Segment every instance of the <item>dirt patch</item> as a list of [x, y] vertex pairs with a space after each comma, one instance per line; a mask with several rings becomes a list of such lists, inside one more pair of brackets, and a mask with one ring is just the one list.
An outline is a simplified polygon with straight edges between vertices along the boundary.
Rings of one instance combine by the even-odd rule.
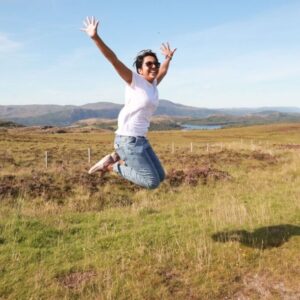
[[55, 177], [50, 174], [37, 172], [39, 173], [34, 173], [30, 176], [20, 180], [20, 187], [23, 193], [28, 194], [29, 196], [34, 198], [42, 196], [47, 200], [54, 199], [52, 198], [58, 199], [63, 197], [67, 193], [72, 189], [69, 185], [61, 185], [56, 182]]
[[200, 183], [205, 184], [209, 183], [207, 181], [212, 181], [227, 180], [231, 178], [231, 175], [227, 172], [205, 166], [201, 167], [192, 168], [184, 170], [179, 170], [173, 169], [168, 173], [167, 178], [168, 181], [171, 186], [178, 186], [184, 183], [188, 185], [194, 186]]
[[238, 299], [242, 300], [251, 299], [284, 299], [295, 300], [300, 299], [300, 288], [294, 288], [288, 287], [286, 283], [282, 281], [276, 280], [269, 275], [265, 274], [248, 274], [241, 277], [240, 279], [242, 286], [232, 297], [224, 299]]
[[90, 281], [96, 276], [96, 272], [91, 270], [89, 271], [79, 271], [70, 273], [64, 276], [58, 278], [58, 280], [65, 288], [72, 289], [78, 289]]
[[[136, 192], [141, 189], [139, 186], [135, 185], [119, 176], [114, 176], [107, 174], [102, 177], [97, 174], [90, 175], [80, 170], [77, 172], [68, 173], [64, 169], [57, 172], [35, 171], [19, 176], [11, 175], [7, 175], [0, 177], [0, 199], [9, 198], [16, 198], [20, 196], [28, 198], [38, 198], [40, 197], [47, 201], [52, 200], [56, 200], [61, 201], [69, 197], [73, 196], [79, 187], [91, 197], [103, 197], [103, 188], [108, 184], [112, 186], [117, 185], [120, 190]], [[122, 205], [128, 204], [130, 201], [122, 198], [117, 201]], [[105, 194], [108, 194], [114, 198], [113, 194], [106, 190]]]
[[67, 173], [60, 177], [56, 174], [43, 172], [31, 172], [33, 173], [18, 177], [13, 175], [3, 176], [0, 180], [0, 191], [1, 197], [16, 197], [20, 195], [26, 195], [32, 198], [42, 197], [46, 200], [57, 199], [61, 199], [70, 196], [74, 193], [74, 189], [79, 186], [83, 186], [88, 192], [91, 195], [98, 192], [99, 188], [107, 179], [102, 178], [99, 176], [91, 176], [84, 173], [80, 173], [73, 175]]
[[182, 169], [195, 167], [200, 168], [205, 165], [212, 167], [223, 165], [232, 165], [236, 166], [242, 164], [246, 164], [253, 160], [257, 162], [257, 167], [263, 167], [274, 164], [278, 162], [278, 160], [275, 156], [265, 152], [259, 151], [236, 151], [229, 149], [225, 149], [219, 152], [215, 152], [200, 154], [185, 154], [179, 155], [176, 158], [168, 156], [168, 158], [161, 158], [164, 164], [174, 165], [174, 162], [176, 162], [176, 168], [182, 168]]
[[179, 279], [179, 273], [174, 270], [168, 269], [164, 269], [157, 271], [158, 276], [159, 275], [161, 283], [162, 284], [167, 287], [169, 293], [172, 295], [176, 294], [181, 289], [183, 284], [182, 283]]
[[179, 270], [172, 268], [166, 267], [168, 268], [162, 268], [156, 272], [159, 278], [159, 285], [161, 285], [165, 287], [168, 292], [169, 296], [168, 298], [173, 299], [185, 299], [194, 300], [199, 299], [199, 295], [188, 283], [182, 276]]
[[45, 200], [56, 199], [60, 199], [72, 192], [71, 186], [64, 182], [56, 181], [55, 176], [49, 173], [39, 172], [33, 172], [32, 174], [28, 174], [23, 176], [16, 176], [12, 175], [6, 176], [1, 177], [0, 182], [0, 192], [1, 198], [8, 197], [14, 198], [21, 195], [25, 196], [29, 196], [31, 198], [43, 197]]
[[259, 151], [253, 151], [251, 154], [252, 158], [256, 160], [265, 162], [269, 164], [275, 164], [277, 162], [277, 158], [274, 156], [268, 153], [266, 153]]
[[249, 160], [251, 157], [251, 153], [243, 151], [237, 151], [229, 149], [224, 149], [223, 151], [210, 153], [207, 155], [210, 161], [211, 162], [216, 163], [220, 163], [225, 164], [223, 163], [235, 165], [239, 164], [244, 160]]
[[113, 174], [108, 173], [101, 177], [99, 174], [90, 175], [87, 173], [78, 173], [74, 175], [73, 175], [66, 179], [67, 182], [72, 185], [77, 185], [84, 186], [85, 189], [89, 192], [90, 196], [91, 196], [100, 191], [103, 189], [104, 185], [109, 184], [113, 186], [114, 185], [118, 185], [121, 189], [128, 190], [135, 192], [141, 189], [142, 188], [126, 180], [120, 176]]

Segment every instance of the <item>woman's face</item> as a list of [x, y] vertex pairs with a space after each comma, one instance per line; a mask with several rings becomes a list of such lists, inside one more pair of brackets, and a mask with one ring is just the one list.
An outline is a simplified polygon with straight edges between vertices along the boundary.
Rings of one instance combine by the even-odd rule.
[[139, 70], [139, 74], [143, 76], [146, 80], [152, 83], [158, 74], [160, 63], [157, 62], [154, 56], [147, 56], [145, 57], [144, 57], [142, 66]]

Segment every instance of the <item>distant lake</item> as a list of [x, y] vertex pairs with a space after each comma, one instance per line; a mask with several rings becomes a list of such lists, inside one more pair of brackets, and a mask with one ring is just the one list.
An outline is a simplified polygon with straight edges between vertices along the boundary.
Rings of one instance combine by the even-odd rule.
[[210, 130], [219, 129], [225, 127], [222, 125], [201, 125], [185, 124], [180, 125], [182, 126], [183, 130]]

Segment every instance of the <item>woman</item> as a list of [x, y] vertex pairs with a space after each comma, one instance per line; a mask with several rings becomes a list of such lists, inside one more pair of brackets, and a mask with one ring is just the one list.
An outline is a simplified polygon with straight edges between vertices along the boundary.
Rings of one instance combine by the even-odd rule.
[[89, 171], [90, 174], [99, 171], [103, 174], [107, 171], [114, 171], [126, 179], [138, 185], [151, 189], [157, 188], [164, 179], [165, 175], [164, 171], [159, 160], [148, 141], [146, 137], [151, 118], [158, 105], [159, 100], [157, 86], [162, 80], [167, 73], [170, 62], [176, 50], [171, 50], [169, 44], [162, 44], [161, 50], [165, 58], [161, 66], [157, 58], [156, 54], [150, 50], [144, 50], [139, 53], [134, 63], [137, 73], [133, 72], [122, 63], [111, 49], [102, 41], [97, 32], [98, 25], [99, 21], [94, 18], [87, 17], [81, 30], [87, 33], [95, 43], [101, 52], [112, 65], [120, 76], [126, 82], [125, 99], [125, 104], [120, 113], [118, 119], [118, 128], [116, 132], [115, 143], [115, 152], [107, 155], [92, 167]]

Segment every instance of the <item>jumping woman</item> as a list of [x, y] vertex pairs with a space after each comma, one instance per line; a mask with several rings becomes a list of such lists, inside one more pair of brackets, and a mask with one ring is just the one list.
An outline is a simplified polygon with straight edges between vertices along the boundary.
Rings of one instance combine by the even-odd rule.
[[118, 116], [118, 127], [116, 133], [114, 145], [115, 151], [105, 156], [89, 170], [89, 175], [99, 170], [102, 176], [106, 171], [113, 171], [128, 180], [138, 185], [149, 189], [153, 189], [158, 187], [165, 177], [164, 169], [146, 137], [150, 123], [151, 117], [158, 106], [159, 100], [157, 86], [166, 75], [171, 61], [176, 49], [172, 50], [168, 43], [162, 44], [161, 51], [165, 58], [164, 62], [160, 64], [155, 53], [150, 50], [142, 50], [137, 56], [134, 65], [136, 68], [136, 72], [132, 71], [120, 61], [116, 55], [103, 41], [99, 36], [97, 32], [99, 21], [92, 17], [87, 17], [84, 22], [84, 26], [81, 30], [85, 32], [94, 42], [104, 56], [112, 65], [116, 71], [126, 83], [125, 92], [125, 104]]

